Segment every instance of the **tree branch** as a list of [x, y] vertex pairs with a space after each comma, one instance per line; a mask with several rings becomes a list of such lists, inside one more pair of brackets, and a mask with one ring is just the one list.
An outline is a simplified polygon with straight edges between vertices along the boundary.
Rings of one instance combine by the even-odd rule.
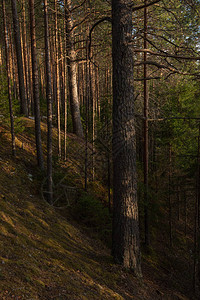
[[92, 33], [95, 27], [99, 25], [101, 23], [105, 21], [107, 21], [111, 23], [112, 23], [112, 18], [110, 17], [105, 17], [101, 19], [94, 24], [91, 28], [89, 34], [89, 39], [88, 52], [89, 60], [90, 58], [91, 47], [92, 37]]
[[152, 6], [152, 5], [157, 3], [161, 1], [162, 0], [157, 0], [153, 1], [145, 5], [144, 3], [144, 5], [136, 6], [134, 8], [134, 4], [132, 4], [131, 3], [130, 8], [132, 8], [132, 11], [136, 11], [147, 7]]
[[87, 0], [84, 0], [82, 3], [73, 7], [70, 12], [72, 13], [73, 11], [79, 8], [85, 4]]
[[200, 56], [195, 57], [193, 56], [194, 57], [190, 56], [192, 57], [186, 56], [181, 56], [175, 55], [165, 52], [166, 53], [161, 53], [155, 52], [149, 49], [134, 49], [134, 52], [146, 52], [153, 55], [158, 56], [165, 57], [169, 57], [177, 59], [193, 60], [200, 60]]
[[135, 78], [134, 81], [138, 81], [151, 80], [157, 80], [162, 78], [159, 76], [156, 77], [152, 77], [140, 78]]
[[180, 71], [178, 69], [168, 66], [163, 65], [158, 63], [154, 61], [141, 61], [137, 63], [135, 63], [135, 66], [145, 65], [143, 64], [151, 65], [155, 66], [160, 69], [164, 69], [168, 70], [172, 72], [172, 74], [178, 74], [188, 76], [194, 76], [199, 77], [200, 75], [199, 73], [188, 73]]

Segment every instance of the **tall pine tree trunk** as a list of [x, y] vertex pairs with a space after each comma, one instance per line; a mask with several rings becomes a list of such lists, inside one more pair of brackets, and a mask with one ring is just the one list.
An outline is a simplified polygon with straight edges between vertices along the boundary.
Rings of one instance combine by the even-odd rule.
[[112, 34], [113, 40], [112, 44], [113, 66], [113, 242], [112, 249], [114, 258], [116, 262], [121, 264], [125, 267], [133, 270], [136, 276], [141, 276], [140, 253], [138, 213], [136, 167], [136, 137], [135, 132], [134, 107], [133, 54], [129, 44], [131, 40], [133, 27], [132, 22], [132, 13], [130, 9], [130, 0], [112, 0]]
[[[64, 69], [64, 81], [63, 79], [64, 87], [64, 158], [66, 161], [67, 157], [67, 131], [68, 115], [67, 98], [68, 97], [67, 92], [67, 65], [66, 48], [66, 35], [65, 33], [64, 35]], [[66, 21], [64, 17], [64, 34], [65, 32], [66, 25]]]
[[56, 72], [55, 70], [56, 80], [56, 91], [57, 109], [57, 120], [58, 138], [58, 153], [60, 159], [61, 157], [61, 126], [60, 107], [60, 78], [59, 63], [58, 38], [58, 27], [57, 8], [57, 0], [54, 1], [55, 17], [55, 66]]
[[13, 46], [12, 39], [11, 24], [8, 24], [8, 31], [10, 46], [10, 55], [11, 53], [10, 58], [10, 74], [13, 85], [12, 89], [14, 96], [15, 99], [17, 99], [17, 83], [15, 69], [15, 58]]
[[26, 11], [25, 0], [23, 0], [22, 5], [23, 5], [22, 16], [22, 27], [23, 39], [22, 37], [23, 44], [22, 42], [23, 48], [23, 52], [24, 72], [24, 81], [26, 89], [24, 90], [26, 90], [27, 108], [29, 114], [30, 95], [29, 83], [28, 78], [28, 71], [29, 73], [28, 67], [27, 50], [27, 41], [26, 18]]
[[11, 0], [12, 7], [13, 23], [14, 33], [15, 45], [17, 58], [18, 74], [19, 84], [19, 88], [21, 107], [21, 113], [22, 113], [27, 116], [28, 116], [28, 112], [26, 98], [25, 92], [24, 77], [24, 71], [22, 57], [22, 53], [21, 42], [20, 33], [18, 16], [17, 11], [16, 0]]
[[83, 137], [83, 131], [80, 114], [80, 109], [78, 93], [77, 81], [76, 60], [76, 53], [74, 45], [74, 39], [73, 22], [71, 14], [71, 0], [65, 0], [65, 8], [66, 30], [66, 42], [67, 46], [68, 64], [68, 79], [69, 83], [70, 101], [71, 112], [73, 125], [73, 130], [76, 135], [80, 137]]
[[30, 25], [31, 45], [32, 67], [32, 71], [33, 89], [34, 109], [35, 119], [35, 132], [36, 144], [37, 156], [38, 166], [42, 169], [44, 169], [43, 157], [42, 144], [41, 138], [40, 117], [40, 104], [39, 85], [39, 81], [38, 72], [37, 61], [36, 46], [35, 21], [34, 4], [34, 0], [29, 0], [29, 5], [30, 21]]
[[[143, 169], [144, 175], [144, 204], [145, 232], [145, 243], [146, 247], [149, 247], [150, 243], [150, 239], [149, 228], [150, 224], [149, 223], [149, 210], [148, 183], [149, 163], [149, 146], [148, 148], [149, 140], [149, 131], [148, 118], [149, 102], [147, 78], [147, 63], [146, 65], [147, 58], [147, 54], [148, 53], [144, 52], [144, 83], [143, 81], [144, 87], [144, 171]], [[144, 49], [147, 49], [147, 9], [145, 6], [144, 11]], [[145, 1], [144, 3], [146, 4], [146, 0]]]
[[23, 45], [24, 61], [25, 83], [26, 87], [26, 91], [27, 107], [28, 112], [29, 114], [30, 98], [30, 92], [28, 76], [28, 71], [29, 73], [28, 66], [27, 43], [27, 37], [26, 20], [26, 7], [25, 0], [23, 0], [22, 4], [23, 6], [22, 16], [23, 24]]
[[45, 37], [45, 54], [46, 76], [46, 87], [47, 109], [47, 124], [48, 128], [47, 141], [47, 184], [48, 198], [48, 202], [52, 204], [53, 200], [53, 189], [52, 168], [52, 96], [51, 75], [51, 71], [50, 50], [49, 35], [48, 14], [48, 0], [44, 0], [44, 15]]
[[12, 149], [12, 154], [15, 155], [15, 140], [14, 125], [14, 121], [12, 104], [12, 100], [11, 81], [10, 74], [9, 55], [9, 42], [6, 18], [5, 4], [4, 0], [2, 0], [3, 21], [4, 25], [4, 33], [5, 45], [6, 63], [7, 75], [8, 89], [9, 107], [10, 116], [11, 130]]

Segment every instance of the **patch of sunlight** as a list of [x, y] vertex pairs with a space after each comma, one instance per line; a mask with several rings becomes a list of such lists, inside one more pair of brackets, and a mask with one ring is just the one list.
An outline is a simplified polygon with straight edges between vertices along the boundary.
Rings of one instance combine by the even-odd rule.
[[61, 253], [65, 253], [65, 249], [58, 243], [54, 240], [50, 239], [46, 239], [48, 240], [45, 240], [45, 243], [47, 246], [52, 248], [55, 249]]
[[7, 229], [3, 226], [0, 225], [0, 230], [1, 234], [5, 235], [5, 236], [9, 235], [9, 233]]
[[68, 264], [66, 265], [63, 264], [63, 260], [56, 259], [52, 259], [51, 261], [53, 266], [55, 267], [53, 268], [59, 268], [61, 270], [65, 271], [70, 269], [70, 266]]
[[58, 228], [56, 229], [62, 229], [63, 231], [63, 228], [65, 232], [66, 231], [69, 237], [74, 237], [74, 235], [77, 235], [77, 229], [73, 227], [73, 226], [66, 222], [66, 220], [62, 219], [61, 220], [57, 220], [59, 221], [54, 225]]
[[115, 297], [115, 299], [119, 300], [123, 300], [124, 298], [117, 293], [113, 291], [107, 287], [99, 284], [96, 284], [96, 288], [97, 286], [100, 294], [100, 295], [105, 296], [109, 295], [110, 296]]
[[0, 212], [0, 218], [5, 221], [5, 222], [9, 224], [13, 227], [15, 227], [15, 226], [11, 218], [9, 217], [11, 216], [6, 215], [4, 212]]
[[9, 259], [5, 257], [0, 256], [0, 263], [3, 265], [8, 262], [9, 262]]
[[16, 241], [20, 243], [22, 240], [25, 241], [25, 237], [23, 237], [26, 236], [28, 237], [29, 236], [31, 232], [24, 226], [18, 223], [15, 229], [16, 229], [17, 233], [20, 234], [24, 235], [24, 236], [20, 236], [19, 235], [15, 238], [18, 240]]
[[43, 226], [47, 229], [51, 228], [50, 227], [49, 224], [44, 221], [44, 220], [40, 218], [35, 216], [35, 217], [40, 224], [42, 224], [42, 226]]
[[41, 269], [35, 265], [32, 264], [29, 268], [31, 273], [36, 276], [40, 275], [41, 271]]
[[14, 174], [16, 170], [15, 167], [14, 168], [11, 164], [10, 166], [10, 162], [7, 162], [2, 165], [1, 166], [2, 171], [10, 175], [13, 175]]
[[42, 287], [45, 287], [46, 284], [41, 280], [39, 279], [35, 279], [34, 282], [34, 284], [37, 284]]
[[[34, 203], [29, 201], [27, 204], [27, 209], [25, 211], [29, 212], [30, 210], [34, 210], [35, 208], [35, 207]], [[33, 215], [32, 212], [31, 214]]]
[[16, 137], [15, 138], [15, 142], [17, 147], [22, 148], [24, 146], [22, 141], [20, 140]]

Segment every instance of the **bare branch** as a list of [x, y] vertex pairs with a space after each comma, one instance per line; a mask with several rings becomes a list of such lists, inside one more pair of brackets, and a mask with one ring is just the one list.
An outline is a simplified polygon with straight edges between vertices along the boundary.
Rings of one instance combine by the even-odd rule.
[[136, 11], [142, 9], [153, 5], [161, 1], [162, 0], [156, 0], [154, 1], [153, 1], [145, 5], [144, 3], [144, 5], [136, 6], [134, 8], [134, 4], [131, 4], [130, 6], [132, 9], [132, 11]]
[[110, 17], [105, 17], [101, 19], [94, 24], [91, 28], [89, 34], [89, 40], [88, 51], [89, 49], [88, 54], [90, 60], [91, 45], [92, 39], [92, 33], [96, 26], [97, 26], [101, 23], [105, 21], [107, 21], [111, 23], [112, 23], [112, 18]]
[[177, 59], [193, 60], [195, 61], [196, 60], [200, 60], [200, 56], [194, 57], [195, 56], [188, 57], [190, 56], [181, 56], [175, 55], [165, 52], [166, 53], [161, 53], [155, 52], [149, 49], [134, 49], [134, 52], [146, 52], [153, 55], [158, 56], [165, 57], [169, 57]]
[[79, 8], [85, 4], [87, 0], [84, 0], [81, 4], [74, 6], [71, 10], [72, 13], [73, 11]]
[[[148, 118], [148, 121], [152, 122], [157, 121], [161, 121], [176, 120], [185, 120], [183, 121], [190, 120], [200, 120], [200, 117], [168, 117], [164, 118]], [[139, 114], [135, 114], [135, 117], [141, 119], [145, 120], [146, 118], [143, 116]]]
[[86, 16], [79, 22], [75, 24], [74, 25], [71, 30], [72, 31], [77, 27], [85, 22], [87, 19], [92, 13], [90, 11], [87, 15], [86, 13]]
[[149, 119], [147, 120], [151, 122], [154, 121], [160, 121], [175, 120], [200, 120], [200, 118], [198, 117], [169, 117], [167, 118], [163, 118], [153, 119]]
[[153, 77], [139, 78], [135, 78], [134, 81], [139, 81], [150, 80], [154, 80], [161, 79], [161, 77], [157, 76], [158, 77]]
[[146, 64], [149, 65], [153, 65], [160, 69], [165, 69], [171, 71], [171, 75], [174, 74], [178, 74], [188, 76], [193, 76], [200, 77], [200, 74], [198, 73], [189, 73], [183, 72], [175, 68], [168, 66], [163, 65], [158, 63], [154, 61], [141, 61], [136, 63], [135, 62], [135, 66], [138, 66]]

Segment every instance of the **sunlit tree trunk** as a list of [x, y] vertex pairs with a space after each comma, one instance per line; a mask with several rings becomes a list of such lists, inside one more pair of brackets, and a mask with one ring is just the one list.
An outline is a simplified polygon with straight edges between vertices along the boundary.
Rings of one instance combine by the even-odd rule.
[[20, 32], [18, 16], [17, 11], [16, 0], [11, 0], [12, 8], [13, 22], [14, 34], [15, 44], [17, 59], [18, 72], [19, 86], [20, 97], [21, 109], [21, 113], [22, 113], [27, 116], [28, 116], [28, 112], [26, 98], [25, 92], [24, 77], [24, 71], [22, 57], [22, 52], [21, 43]]
[[196, 187], [196, 191], [195, 208], [194, 206], [195, 212], [194, 232], [194, 247], [193, 266], [193, 287], [195, 292], [197, 292], [199, 288], [200, 276], [199, 254], [200, 252], [200, 122], [199, 124], [198, 140], [197, 159], [197, 170]]
[[44, 169], [43, 157], [42, 144], [41, 136], [40, 117], [40, 105], [39, 84], [39, 79], [38, 75], [37, 58], [36, 48], [35, 21], [34, 4], [34, 0], [29, 0], [29, 4], [30, 22], [30, 26], [31, 46], [32, 66], [32, 70], [33, 90], [34, 103], [35, 123], [35, 132], [36, 144], [37, 156], [38, 166], [42, 169]]
[[83, 137], [83, 130], [81, 120], [80, 112], [80, 108], [78, 94], [77, 80], [76, 61], [76, 53], [74, 45], [74, 39], [73, 22], [71, 14], [71, 0], [65, 0], [65, 8], [66, 30], [66, 38], [68, 61], [68, 81], [69, 83], [70, 101], [71, 112], [73, 125], [73, 130], [76, 135], [80, 137]]
[[15, 140], [14, 125], [14, 121], [12, 104], [12, 100], [11, 81], [10, 75], [9, 56], [9, 42], [7, 26], [6, 17], [5, 3], [4, 0], [2, 0], [3, 21], [4, 27], [4, 33], [5, 45], [6, 63], [7, 74], [8, 90], [9, 108], [10, 115], [11, 131], [12, 149], [12, 153], [14, 156], [16, 151], [15, 146]]
[[[51, 31], [51, 27], [49, 27], [50, 43], [50, 51], [51, 63], [52, 79], [51, 77], [52, 85], [53, 99], [53, 103], [56, 103], [56, 79], [55, 72], [56, 74], [55, 69], [55, 58], [54, 51], [55, 53], [54, 48], [55, 50], [54, 43], [54, 34], [52, 29]], [[52, 19], [51, 21], [53, 21]]]
[[28, 76], [28, 63], [27, 46], [27, 37], [26, 20], [26, 9], [25, 0], [23, 0], [22, 4], [23, 6], [22, 14], [23, 28], [23, 44], [24, 62], [24, 70], [26, 90], [27, 108], [29, 112], [30, 102], [30, 92]]
[[86, 114], [85, 119], [86, 117], [86, 122], [85, 139], [85, 191], [87, 191], [88, 185], [88, 137], [89, 125], [88, 127], [89, 119], [89, 109], [90, 91], [89, 74], [89, 65], [88, 48], [88, 41], [86, 41], [86, 71], [85, 76], [86, 76], [85, 80], [86, 86], [86, 101], [85, 99]]
[[48, 0], [44, 0], [44, 16], [45, 38], [45, 55], [46, 77], [46, 87], [47, 109], [47, 124], [48, 128], [47, 141], [47, 184], [48, 200], [52, 205], [53, 199], [53, 189], [52, 168], [52, 95], [51, 76], [51, 72], [50, 51], [49, 35], [48, 14]]
[[57, 1], [55, 0], [54, 4], [55, 14], [55, 56], [56, 82], [56, 90], [57, 108], [57, 119], [58, 137], [58, 154], [61, 159], [61, 134], [60, 109], [60, 76], [59, 67], [59, 63], [58, 38], [58, 27], [57, 8]]
[[137, 191], [136, 166], [136, 143], [134, 113], [134, 103], [133, 54], [129, 43], [131, 40], [133, 24], [132, 23], [132, 13], [130, 9], [130, 0], [112, 0], [112, 36], [113, 40], [112, 44], [113, 68], [113, 240], [112, 251], [115, 261], [121, 264], [125, 267], [133, 270], [136, 276], [141, 276], [140, 252], [138, 214]]
[[[66, 161], [67, 155], [67, 129], [68, 115], [67, 98], [68, 97], [67, 90], [67, 59], [66, 55], [67, 50], [66, 46], [66, 33], [65, 35], [66, 21], [64, 17], [64, 81], [63, 79], [64, 87], [64, 158]], [[65, 6], [65, 2], [64, 0], [64, 4]]]
[[34, 102], [33, 95], [32, 76], [32, 64], [31, 51], [31, 47], [29, 44], [27, 53], [28, 65], [28, 70], [29, 70], [28, 74], [28, 78], [30, 93], [30, 103], [28, 104], [29, 106], [29, 115], [31, 111], [34, 116]]
[[99, 70], [96, 66], [95, 70], [96, 84], [96, 110], [99, 121], [100, 119], [100, 112], [101, 108], [100, 104], [100, 100], [99, 93], [100, 95], [99, 90], [100, 89], [99, 86], [100, 86], [99, 79]]
[[10, 49], [10, 54], [9, 58], [10, 62], [9, 64], [10, 70], [10, 75], [12, 82], [12, 89], [14, 96], [15, 99], [17, 99], [17, 80], [15, 70], [15, 58], [12, 39], [11, 24], [7, 24], [7, 28], [9, 37]]
[[[149, 138], [148, 112], [149, 102], [148, 90], [147, 77], [147, 63], [146, 65], [147, 58], [147, 54], [148, 53], [144, 52], [144, 83], [143, 81], [144, 87], [144, 171], [143, 169], [144, 175], [144, 208], [145, 228], [145, 244], [148, 248], [150, 244], [149, 223], [149, 206], [148, 187], [148, 182], [149, 162], [149, 146], [148, 148]], [[144, 11], [144, 49], [147, 49], [147, 9], [145, 6]], [[146, 4], [146, 0], [145, 1], [144, 3]]]

